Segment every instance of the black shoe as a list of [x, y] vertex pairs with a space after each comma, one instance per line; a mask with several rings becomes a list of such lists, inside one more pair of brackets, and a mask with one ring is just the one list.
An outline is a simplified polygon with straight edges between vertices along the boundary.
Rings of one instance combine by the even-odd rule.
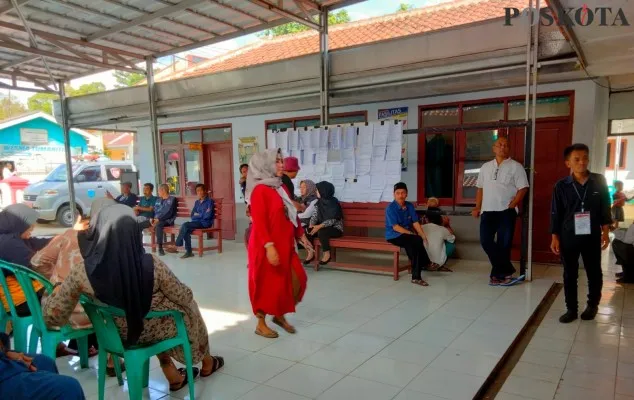
[[187, 252], [180, 257], [182, 259], [184, 259], [194, 257], [194, 254], [191, 252]]
[[578, 312], [569, 310], [559, 318], [559, 322], [562, 323], [570, 323], [577, 319], [578, 317]]
[[158, 252], [159, 256], [165, 256], [165, 250], [164, 252], [163, 248], [159, 248]]
[[592, 306], [588, 305], [584, 311], [580, 316], [582, 320], [593, 320], [598, 312], [598, 307], [596, 306]]
[[331, 259], [330, 257], [328, 260], [324, 261], [319, 261], [319, 264], [322, 265], [326, 265], [330, 263]]
[[617, 272], [619, 273], [615, 273], [615, 277], [618, 278], [623, 278], [624, 274], [623, 272]]

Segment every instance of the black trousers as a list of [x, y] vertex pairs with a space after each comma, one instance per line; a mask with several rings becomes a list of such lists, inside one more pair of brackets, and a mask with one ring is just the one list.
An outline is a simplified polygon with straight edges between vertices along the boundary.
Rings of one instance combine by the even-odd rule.
[[316, 235], [307, 235], [307, 238], [312, 242], [316, 236], [319, 240], [323, 251], [331, 251], [330, 243], [330, 239], [335, 238], [339, 238], [344, 234], [339, 230], [334, 227], [330, 226], [322, 228], [318, 231]]
[[601, 252], [601, 235], [596, 233], [589, 235], [574, 235], [574, 233], [563, 233], [560, 239], [560, 245], [561, 259], [564, 269], [564, 290], [567, 309], [571, 311], [578, 311], [578, 288], [579, 256], [582, 257], [588, 281], [588, 288], [589, 292], [587, 301], [589, 306], [598, 306], [601, 298], [602, 285]]
[[430, 264], [430, 260], [425, 248], [423, 240], [419, 235], [407, 234], [403, 234], [398, 237], [393, 239], [389, 239], [388, 242], [394, 245], [405, 249], [412, 266], [412, 280], [422, 280], [422, 270]]
[[514, 209], [509, 209], [504, 211], [488, 212], [483, 212], [481, 216], [480, 231], [480, 238], [481, 244], [489, 259], [492, 267], [490, 277], [499, 279], [503, 279], [514, 274], [515, 270], [510, 260], [517, 213]]
[[173, 223], [169, 223], [165, 221], [159, 221], [155, 226], [155, 231], [156, 239], [159, 249], [162, 249], [162, 247], [164, 239], [164, 233], [163, 231], [164, 227], [171, 226], [173, 225]]
[[623, 279], [627, 282], [634, 282], [634, 245], [625, 243], [615, 238], [612, 243], [612, 249], [615, 255], [617, 262], [622, 265], [623, 273]]

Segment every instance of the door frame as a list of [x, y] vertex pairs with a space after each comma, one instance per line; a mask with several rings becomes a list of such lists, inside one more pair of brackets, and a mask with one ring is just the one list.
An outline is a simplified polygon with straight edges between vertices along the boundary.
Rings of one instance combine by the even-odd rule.
[[[210, 156], [208, 151], [209, 147], [216, 145], [229, 145], [231, 148], [230, 155], [230, 173], [231, 177], [229, 180], [230, 185], [231, 201], [233, 205], [233, 209], [231, 217], [232, 219], [232, 230], [235, 235], [237, 235], [237, 220], [235, 196], [234, 169], [233, 139], [233, 138], [232, 136], [232, 140], [213, 142], [207, 142], [202, 144], [203, 166], [205, 166], [209, 163], [208, 167], [209, 173], [204, 175], [204, 182], [210, 192], [213, 188], [213, 183], [211, 179], [211, 173], [212, 169]], [[227, 215], [226, 209], [223, 208], [223, 221], [227, 221]], [[213, 192], [212, 197], [213, 199]]]

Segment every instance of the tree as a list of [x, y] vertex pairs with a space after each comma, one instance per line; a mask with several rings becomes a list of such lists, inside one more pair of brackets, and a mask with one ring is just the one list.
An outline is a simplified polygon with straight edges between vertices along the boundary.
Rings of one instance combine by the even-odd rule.
[[[58, 95], [53, 93], [38, 93], [28, 98], [27, 103], [28, 109], [31, 111], [42, 111], [51, 115], [53, 114], [53, 101], [58, 100]], [[72, 88], [70, 85], [65, 85], [65, 92], [68, 97], [78, 96], [102, 92], [106, 91], [106, 88], [104, 84], [100, 82], [91, 82], [93, 83], [83, 84], [77, 89]]]
[[15, 97], [7, 96], [0, 99], [0, 120], [2, 120], [16, 116], [25, 113], [27, 110], [22, 103], [20, 103]]
[[404, 3], [400, 3], [399, 8], [398, 6], [397, 12], [405, 12], [410, 11], [414, 9], [414, 6], [411, 4]]
[[116, 81], [115, 87], [120, 88], [129, 87], [135, 85], [146, 78], [145, 74], [133, 72], [118, 71], [114, 71], [113, 76]]
[[[303, 24], [296, 22], [291, 22], [266, 30], [259, 36], [264, 37], [275, 37], [289, 34], [293, 34], [311, 29], [309, 27]], [[335, 13], [329, 13], [328, 22], [330, 26], [345, 23], [350, 22], [350, 16], [346, 10], [341, 10]]]

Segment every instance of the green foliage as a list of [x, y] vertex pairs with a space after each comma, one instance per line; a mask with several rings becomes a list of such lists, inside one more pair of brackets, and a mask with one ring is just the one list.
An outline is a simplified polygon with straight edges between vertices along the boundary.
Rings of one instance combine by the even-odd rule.
[[113, 76], [116, 81], [115, 87], [120, 88], [129, 87], [135, 85], [146, 78], [145, 74], [133, 72], [118, 71], [114, 71]]
[[411, 4], [404, 3], [400, 3], [399, 8], [398, 6], [397, 12], [405, 12], [410, 11], [414, 9], [414, 6]]
[[[275, 37], [284, 35], [291, 34], [309, 30], [310, 28], [303, 24], [296, 22], [292, 22], [266, 30], [259, 35], [262, 37]], [[335, 13], [329, 13], [328, 22], [330, 26], [345, 23], [350, 22], [350, 16], [346, 10], [341, 10]]]
[[17, 116], [17, 115], [24, 114], [27, 110], [22, 103], [20, 103], [17, 99], [13, 97], [8, 96], [0, 99], [0, 121], [5, 119]]
[[[51, 115], [53, 114], [52, 108], [53, 102], [58, 99], [58, 95], [50, 93], [38, 93], [28, 98], [27, 102], [28, 110], [33, 111], [42, 111]], [[65, 85], [65, 90], [68, 97], [78, 96], [102, 92], [106, 91], [106, 88], [104, 84], [100, 82], [91, 82], [93, 83], [83, 84], [77, 89], [72, 88], [70, 85]]]

